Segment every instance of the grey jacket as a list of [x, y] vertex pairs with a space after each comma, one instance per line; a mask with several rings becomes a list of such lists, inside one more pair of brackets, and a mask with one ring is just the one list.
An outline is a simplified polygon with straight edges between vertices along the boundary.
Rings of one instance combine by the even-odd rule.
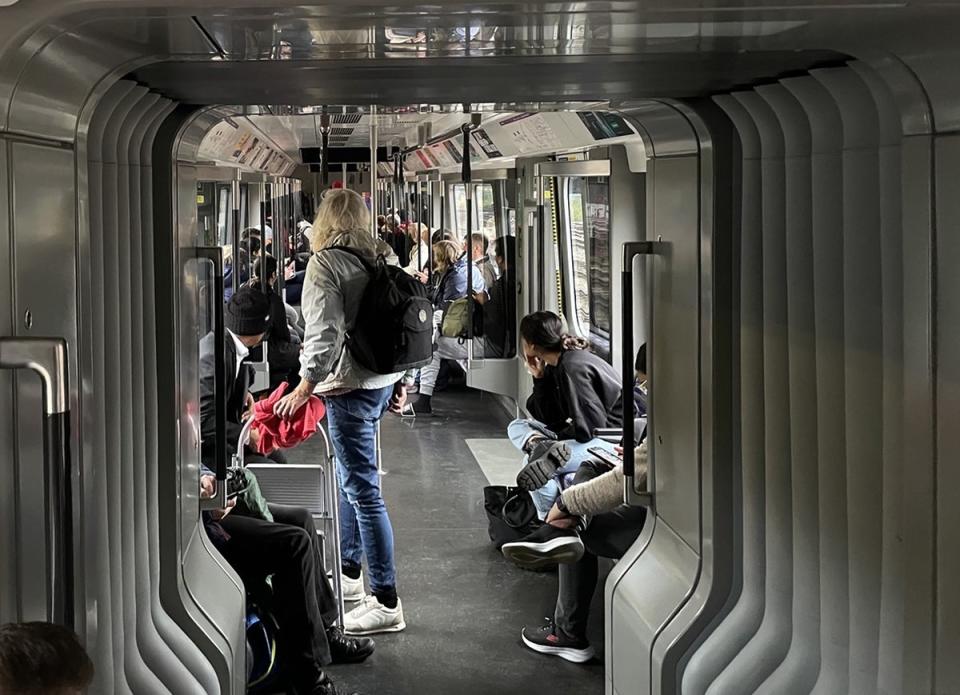
[[373, 262], [379, 254], [386, 256], [388, 264], [397, 265], [397, 259], [390, 248], [365, 232], [344, 232], [328, 241], [324, 249], [312, 255], [307, 266], [301, 303], [305, 326], [300, 376], [318, 384], [315, 393], [334, 395], [358, 389], [377, 389], [392, 385], [404, 377], [403, 373], [384, 375], [373, 373], [357, 363], [346, 348], [345, 337], [355, 324], [360, 302], [369, 278], [368, 273], [358, 258], [349, 253], [328, 248], [334, 246], [347, 246], [360, 251]]

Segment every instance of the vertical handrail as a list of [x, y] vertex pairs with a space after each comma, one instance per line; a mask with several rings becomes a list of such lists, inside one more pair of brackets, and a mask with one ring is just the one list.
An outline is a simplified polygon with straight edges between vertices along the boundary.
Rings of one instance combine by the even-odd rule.
[[655, 474], [654, 397], [655, 390], [654, 335], [653, 309], [654, 305], [652, 273], [648, 273], [645, 293], [648, 304], [646, 315], [647, 365], [648, 388], [647, 424], [648, 469], [646, 491], [636, 490], [635, 439], [635, 421], [632, 413], [634, 374], [633, 305], [633, 261], [638, 256], [648, 257], [663, 253], [665, 246], [664, 242], [640, 241], [624, 243], [621, 275], [622, 303], [622, 398], [624, 417], [623, 446], [624, 500], [627, 505], [648, 507], [655, 513], [656, 478]]
[[74, 550], [72, 476], [69, 437], [70, 412], [67, 344], [63, 338], [26, 338], [0, 337], [0, 369], [29, 369], [40, 377], [43, 389], [43, 472], [46, 521], [46, 552], [48, 579], [47, 611], [51, 620], [70, 629], [74, 629], [73, 560]]
[[[233, 227], [232, 246], [233, 251], [232, 270], [232, 290], [235, 294], [239, 288], [240, 280], [239, 274], [240, 272], [240, 233], [241, 219], [240, 196], [240, 171], [238, 169], [233, 180], [231, 182], [231, 203]], [[220, 296], [220, 302], [224, 301], [222, 292]]]
[[[213, 298], [214, 308], [215, 376], [214, 380], [215, 418], [216, 437], [215, 442], [215, 467], [214, 472], [217, 483], [216, 493], [210, 498], [201, 499], [200, 510], [225, 508], [227, 499], [227, 487], [226, 483], [228, 467], [227, 454], [227, 421], [226, 386], [225, 343], [224, 304], [223, 300], [224, 280], [222, 250], [218, 245], [214, 247], [193, 247], [193, 255], [194, 259], [209, 261], [214, 267], [214, 285]], [[234, 262], [234, 277], [238, 271], [238, 264]]]

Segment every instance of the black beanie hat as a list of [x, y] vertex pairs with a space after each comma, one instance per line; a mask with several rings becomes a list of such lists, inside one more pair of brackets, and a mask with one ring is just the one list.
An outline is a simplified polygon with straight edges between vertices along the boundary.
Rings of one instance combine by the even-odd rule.
[[268, 328], [270, 309], [270, 299], [258, 288], [246, 286], [240, 288], [232, 296], [225, 309], [224, 320], [226, 327], [238, 336], [254, 336], [266, 332]]

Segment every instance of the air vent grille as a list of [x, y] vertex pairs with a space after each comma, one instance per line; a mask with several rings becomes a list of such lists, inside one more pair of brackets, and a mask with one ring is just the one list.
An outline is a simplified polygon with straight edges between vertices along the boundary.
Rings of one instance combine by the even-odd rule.
[[359, 123], [362, 117], [362, 114], [356, 113], [350, 114], [331, 114], [331, 122], [335, 124], [354, 124]]
[[330, 129], [330, 137], [343, 137], [348, 136], [352, 133], [353, 129], [349, 128], [335, 127]]

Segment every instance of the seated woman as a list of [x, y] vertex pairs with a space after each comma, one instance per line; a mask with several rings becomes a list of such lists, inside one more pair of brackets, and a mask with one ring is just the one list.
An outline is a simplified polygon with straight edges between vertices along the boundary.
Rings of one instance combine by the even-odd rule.
[[430, 250], [429, 245], [430, 231], [426, 224], [419, 223], [413, 223], [407, 226], [407, 234], [409, 241], [409, 247], [408, 256], [400, 257], [409, 262], [402, 269], [410, 275], [419, 276], [429, 267], [429, 256]]
[[609, 364], [589, 350], [587, 340], [566, 334], [563, 320], [553, 312], [541, 311], [525, 316], [520, 323], [521, 346], [527, 370], [533, 378], [533, 393], [527, 401], [527, 410], [533, 419], [515, 419], [508, 427], [508, 435], [515, 445], [526, 454], [523, 468], [517, 476], [518, 485], [531, 493], [541, 519], [545, 517], [563, 487], [570, 481], [582, 462], [590, 457], [588, 450], [594, 446], [613, 452], [613, 445], [593, 436], [598, 428], [620, 428], [624, 419], [620, 377]]
[[460, 345], [458, 339], [444, 338], [439, 334], [445, 312], [453, 302], [466, 297], [468, 291], [468, 273], [470, 278], [470, 289], [475, 293], [485, 292], [485, 286], [480, 271], [474, 267], [468, 272], [466, 259], [461, 257], [461, 247], [454, 242], [445, 240], [434, 244], [433, 250], [434, 262], [434, 277], [439, 278], [434, 293], [434, 340], [437, 345], [432, 362], [421, 370], [419, 397], [413, 406], [415, 414], [432, 414], [432, 398], [439, 373], [442, 359], [466, 359], [466, 346]]

